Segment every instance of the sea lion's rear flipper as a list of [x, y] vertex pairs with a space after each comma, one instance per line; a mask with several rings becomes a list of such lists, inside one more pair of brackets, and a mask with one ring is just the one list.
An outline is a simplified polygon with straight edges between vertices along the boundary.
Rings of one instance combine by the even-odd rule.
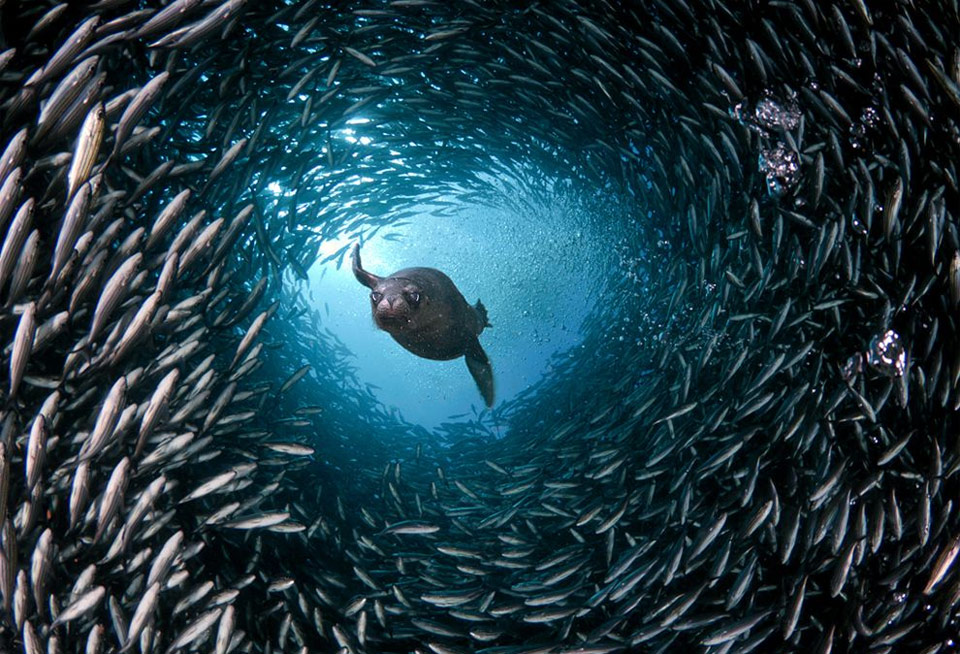
[[492, 367], [486, 354], [480, 345], [478, 340], [475, 339], [467, 351], [465, 355], [467, 366], [484, 399], [486, 406], [491, 407], [494, 401], [494, 381]]
[[480, 320], [480, 330], [486, 327], [493, 327], [489, 322], [487, 311], [485, 307], [479, 299], [473, 307], [479, 316]]
[[352, 263], [352, 269], [355, 276], [360, 283], [372, 289], [383, 279], [362, 269], [359, 251], [359, 243], [355, 243], [351, 253]]

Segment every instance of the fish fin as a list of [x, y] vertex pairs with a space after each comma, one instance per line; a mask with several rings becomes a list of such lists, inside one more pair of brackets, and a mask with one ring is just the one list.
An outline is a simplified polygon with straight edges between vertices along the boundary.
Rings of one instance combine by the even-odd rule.
[[360, 283], [372, 289], [383, 279], [362, 269], [362, 267], [359, 250], [359, 243], [355, 243], [353, 247], [351, 255], [352, 259], [352, 269], [355, 276]]
[[482, 396], [487, 407], [492, 407], [494, 400], [494, 381], [492, 367], [486, 354], [480, 345], [478, 340], [474, 340], [470, 347], [465, 354], [466, 362], [468, 368]]
[[481, 323], [481, 330], [486, 327], [491, 327], [493, 326], [489, 323], [487, 310], [479, 299], [474, 306], [474, 308], [479, 315]]

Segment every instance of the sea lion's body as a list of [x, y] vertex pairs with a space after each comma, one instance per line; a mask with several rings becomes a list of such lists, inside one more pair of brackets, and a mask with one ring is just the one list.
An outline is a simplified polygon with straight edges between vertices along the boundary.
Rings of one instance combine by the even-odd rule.
[[[420, 310], [406, 322], [385, 323], [377, 325], [389, 332], [400, 345], [418, 356], [436, 360], [450, 360], [463, 356], [485, 327], [479, 312], [475, 307], [470, 306], [451, 280], [441, 271], [430, 268], [416, 267], [397, 271], [384, 280], [381, 286], [396, 286], [398, 290], [416, 288], [421, 295]], [[381, 299], [381, 303], [390, 301]]]
[[468, 367], [487, 405], [492, 406], [494, 395], [492, 368], [486, 354], [479, 343], [478, 337], [489, 324], [485, 308], [479, 301], [473, 306], [468, 303], [450, 278], [439, 270], [423, 267], [406, 268], [386, 277], [379, 277], [364, 270], [360, 261], [359, 246], [355, 245], [352, 253], [354, 274], [361, 283], [371, 289], [371, 309], [377, 326], [388, 333], [403, 347], [417, 356], [435, 360], [449, 360], [464, 356]]

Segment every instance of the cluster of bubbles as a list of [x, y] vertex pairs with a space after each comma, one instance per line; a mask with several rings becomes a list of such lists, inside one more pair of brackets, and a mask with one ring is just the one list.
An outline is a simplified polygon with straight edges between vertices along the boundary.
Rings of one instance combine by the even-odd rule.
[[907, 352], [899, 333], [891, 328], [881, 333], [876, 334], [871, 340], [865, 352], [851, 355], [845, 362], [841, 368], [841, 373], [844, 379], [850, 384], [859, 373], [863, 372], [865, 364], [877, 372], [887, 377], [894, 378], [902, 377], [906, 368]]
[[892, 377], [901, 377], [904, 373], [906, 362], [906, 351], [900, 336], [896, 331], [890, 329], [881, 334], [874, 336], [865, 355], [868, 364], [882, 374]]
[[797, 184], [800, 172], [799, 155], [794, 147], [780, 139], [780, 135], [790, 132], [798, 128], [800, 121], [800, 109], [795, 99], [791, 98], [785, 101], [779, 101], [768, 93], [755, 103], [751, 112], [748, 101], [741, 101], [730, 109], [731, 116], [760, 136], [761, 142], [758, 166], [760, 173], [765, 176], [767, 192], [771, 197], [781, 197], [786, 190]]
[[785, 190], [795, 185], [799, 176], [799, 161], [797, 153], [789, 148], [781, 142], [777, 142], [770, 147], [763, 147], [759, 158], [759, 169], [765, 175], [767, 192], [770, 196], [777, 197], [782, 196]]

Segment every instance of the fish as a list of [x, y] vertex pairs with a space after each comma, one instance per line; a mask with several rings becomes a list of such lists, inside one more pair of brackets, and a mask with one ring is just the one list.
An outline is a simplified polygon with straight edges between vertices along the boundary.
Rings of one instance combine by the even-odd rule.
[[126, 329], [113, 349], [111, 361], [114, 365], [130, 354], [131, 350], [147, 335], [150, 325], [158, 310], [162, 299], [162, 294], [159, 290], [147, 297], [132, 318]]
[[192, 194], [191, 189], [185, 189], [181, 191], [169, 202], [152, 223], [147, 241], [144, 245], [144, 251], [150, 251], [166, 235], [168, 231], [181, 214]]
[[387, 527], [383, 533], [390, 534], [396, 534], [401, 535], [408, 534], [423, 535], [435, 533], [440, 531], [440, 526], [426, 522], [414, 521], [404, 521], [393, 524]]
[[187, 248], [179, 259], [179, 266], [177, 272], [178, 276], [182, 275], [205, 253], [209, 252], [212, 248], [212, 244], [218, 235], [223, 226], [223, 218], [215, 220], [200, 232], [192, 244]]
[[224, 153], [214, 166], [207, 178], [208, 185], [218, 178], [240, 155], [247, 143], [247, 139], [243, 138], [236, 142], [228, 149]]
[[277, 452], [297, 456], [309, 456], [315, 454], [315, 449], [309, 446], [296, 443], [284, 443], [270, 442], [264, 444], [264, 447]]
[[101, 500], [98, 507], [96, 530], [94, 537], [94, 542], [99, 541], [105, 529], [116, 514], [123, 499], [129, 477], [131, 462], [129, 457], [124, 457], [116, 466], [110, 475]]
[[9, 361], [9, 382], [8, 393], [10, 397], [15, 397], [21, 383], [33, 349], [37, 333], [36, 314], [37, 308], [36, 303], [32, 302], [25, 307], [20, 316], [14, 337], [12, 350]]
[[150, 617], [156, 608], [160, 590], [160, 584], [157, 582], [153, 582], [142, 595], [131, 618], [121, 651], [128, 650], [136, 641], [145, 628]]
[[6, 176], [0, 191], [0, 223], [5, 229], [7, 226], [7, 222], [12, 214], [21, 190], [22, 173], [19, 168], [15, 168]]
[[248, 351], [265, 324], [268, 317], [268, 311], [263, 311], [252, 322], [238, 345], [235, 353], [229, 367], [233, 368]]
[[59, 614], [52, 624], [51, 629], [55, 628], [60, 625], [77, 619], [93, 611], [96, 607], [103, 599], [106, 593], [105, 586], [96, 586], [79, 597]]
[[7, 230], [0, 252], [0, 291], [4, 288], [9, 280], [15, 264], [27, 239], [28, 234], [32, 226], [33, 215], [36, 204], [34, 198], [29, 198], [21, 204]]
[[290, 517], [289, 512], [274, 512], [252, 517], [235, 520], [222, 524], [223, 527], [233, 529], [244, 530], [259, 529], [279, 525]]
[[95, 34], [95, 30], [99, 25], [102, 18], [98, 15], [94, 15], [84, 21], [70, 34], [57, 51], [52, 54], [43, 67], [36, 70], [24, 83], [28, 86], [38, 86], [61, 73], [69, 66], [75, 56], [88, 44]]
[[187, 15], [200, 4], [203, 0], [175, 0], [168, 5], [151, 16], [130, 35], [134, 39], [143, 39], [158, 33], [166, 32], [177, 25]]
[[[33, 591], [33, 598], [37, 606], [42, 607], [42, 601], [45, 596], [46, 586], [49, 580], [53, 563], [52, 558], [53, 532], [48, 528], [43, 531], [38, 540], [30, 558], [30, 581]], [[22, 584], [18, 578], [18, 587]], [[24, 615], [21, 610], [20, 615]]]
[[173, 642], [169, 648], [169, 652], [174, 652], [193, 643], [200, 638], [205, 636], [220, 617], [223, 610], [219, 607], [210, 610], [201, 615], [188, 625]]
[[178, 29], [156, 42], [152, 43], [150, 47], [187, 47], [208, 37], [243, 7], [247, 0], [227, 0], [218, 7], [208, 13], [206, 17], [190, 25]]
[[47, 445], [48, 435], [47, 418], [39, 413], [32, 423], [28, 439], [25, 471], [27, 488], [32, 491], [40, 480]]
[[57, 237], [50, 273], [47, 280], [47, 285], [53, 284], [63, 270], [75, 246], [89, 215], [92, 188], [89, 183], [84, 183], [72, 198]]
[[306, 364], [293, 373], [280, 387], [278, 391], [278, 395], [281, 395], [289, 390], [309, 372], [312, 367], [310, 364]]
[[160, 96], [163, 88], [171, 76], [168, 71], [163, 71], [155, 76], [135, 93], [124, 109], [114, 133], [114, 144], [110, 159], [116, 157], [134, 130]]
[[100, 148], [103, 136], [105, 124], [105, 111], [102, 103], [97, 103], [89, 111], [80, 130], [67, 175], [67, 201], [69, 202], [78, 188], [88, 180]]
[[96, 455], [107, 442], [118, 422], [128, 388], [126, 377], [119, 377], [111, 387], [103, 402], [92, 430], [78, 453], [82, 460]]
[[234, 469], [226, 472], [222, 473], [203, 483], [183, 499], [180, 503], [185, 503], [217, 491], [225, 486], [237, 476], [237, 472]]
[[102, 331], [111, 315], [123, 299], [125, 295], [129, 290], [129, 286], [143, 259], [142, 253], [136, 252], [123, 262], [105, 283], [92, 318], [90, 329], [87, 338], [88, 343], [95, 341]]
[[226, 607], [221, 615], [215, 645], [215, 654], [225, 654], [228, 650], [231, 640], [235, 623], [235, 609], [233, 605]]
[[111, 554], [117, 554], [116, 550], [125, 551], [133, 537], [141, 521], [146, 515], [162, 492], [168, 480], [161, 474], [141, 493], [132, 509], [126, 517], [125, 521], [114, 542], [107, 554], [107, 558], [112, 558]]

